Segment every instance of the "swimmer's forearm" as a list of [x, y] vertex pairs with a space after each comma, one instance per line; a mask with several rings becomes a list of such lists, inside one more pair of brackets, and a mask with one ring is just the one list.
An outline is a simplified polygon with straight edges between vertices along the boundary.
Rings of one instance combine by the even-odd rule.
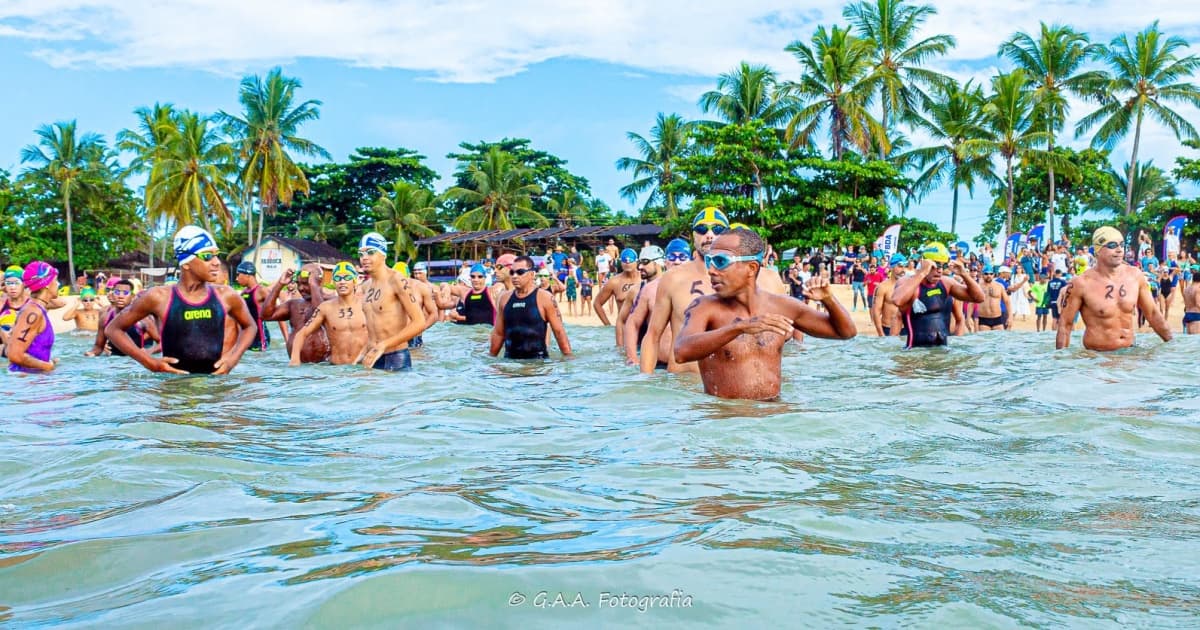
[[679, 337], [674, 346], [674, 358], [676, 363], [685, 363], [695, 361], [716, 352], [742, 334], [741, 321], [709, 331]]
[[849, 313], [832, 294], [828, 294], [821, 302], [824, 306], [826, 310], [826, 315], [836, 337], [840, 339], [850, 339], [857, 335], [857, 328], [852, 319]]

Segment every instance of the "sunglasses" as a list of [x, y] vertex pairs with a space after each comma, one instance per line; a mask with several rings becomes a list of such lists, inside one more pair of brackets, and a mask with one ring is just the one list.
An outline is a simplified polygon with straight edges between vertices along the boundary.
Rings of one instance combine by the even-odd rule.
[[661, 258], [656, 258], [652, 259], [639, 259], [638, 264], [643, 266], [648, 265], [654, 262], [661, 260]]
[[1115, 241], [1111, 241], [1101, 246], [1106, 249], [1113, 250], [1118, 249], [1123, 247], [1122, 243]]
[[690, 255], [683, 253], [673, 253], [667, 255], [667, 260], [673, 262], [685, 262], [691, 259]]
[[723, 254], [712, 254], [704, 256], [705, 266], [711, 268], [721, 271], [726, 269], [736, 262], [747, 262], [752, 261], [761, 263], [763, 258], [763, 254], [759, 254], [743, 256], [734, 256]]
[[115, 296], [128, 296], [132, 294], [131, 290], [114, 289], [109, 291], [109, 294]]
[[334, 282], [353, 282], [356, 278], [356, 276], [352, 274], [336, 274], [331, 277]]
[[201, 252], [196, 255], [198, 259], [204, 262], [208, 262], [215, 258], [219, 255], [219, 252], [208, 251], [206, 252]]
[[523, 276], [528, 273], [532, 273], [534, 270], [530, 268], [523, 268], [521, 269], [511, 269], [513, 275], [519, 276]]
[[719, 235], [725, 232], [729, 229], [728, 227], [720, 224], [700, 224], [693, 227], [693, 231], [697, 234], [704, 236], [710, 231], [715, 235]]

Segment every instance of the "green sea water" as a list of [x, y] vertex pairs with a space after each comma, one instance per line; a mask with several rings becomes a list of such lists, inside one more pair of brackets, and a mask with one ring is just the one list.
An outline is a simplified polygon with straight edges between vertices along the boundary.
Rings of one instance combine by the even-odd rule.
[[1106, 356], [1077, 348], [1055, 353], [1052, 335], [994, 333], [954, 339], [949, 350], [902, 352], [896, 340], [810, 341], [785, 350], [783, 403], [723, 401], [704, 396], [697, 378], [635, 375], [611, 348], [611, 328], [571, 328], [577, 359], [530, 364], [486, 358], [486, 329], [439, 326], [428, 332], [412, 375], [323, 366], [287, 368], [282, 348], [247, 356], [228, 377], [163, 377], [120, 358], [84, 359], [90, 339], [64, 334], [55, 348], [63, 367], [49, 376], [0, 376], [0, 626], [177, 627], [759, 627], [1197, 627], [1200, 617], [1200, 337], [1181, 336], [1169, 345], [1143, 334], [1139, 348]]

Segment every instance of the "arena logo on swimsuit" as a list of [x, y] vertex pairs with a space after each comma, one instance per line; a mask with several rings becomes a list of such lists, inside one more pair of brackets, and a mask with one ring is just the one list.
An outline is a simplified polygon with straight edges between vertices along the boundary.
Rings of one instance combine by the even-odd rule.
[[213, 315], [211, 309], [193, 309], [184, 311], [183, 317], [185, 321], [205, 319], [212, 319]]

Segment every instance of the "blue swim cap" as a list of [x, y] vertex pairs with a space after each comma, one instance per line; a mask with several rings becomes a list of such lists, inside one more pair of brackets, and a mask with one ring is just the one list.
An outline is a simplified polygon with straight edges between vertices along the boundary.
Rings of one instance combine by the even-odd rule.
[[681, 238], [675, 238], [669, 242], [666, 248], [666, 253], [669, 257], [672, 254], [682, 253], [691, 256], [691, 246], [687, 241]]
[[902, 265], [907, 263], [907, 258], [902, 253], [898, 253], [893, 254], [889, 260], [889, 265], [892, 266], [898, 265]]
[[470, 268], [470, 274], [477, 274], [484, 275], [486, 278], [487, 273], [487, 269], [481, 264], [477, 263]]
[[190, 225], [181, 228], [173, 238], [173, 249], [179, 264], [185, 264], [189, 262], [199, 253], [203, 251], [217, 251], [218, 247], [213, 236], [204, 229]]
[[693, 219], [692, 227], [703, 224], [718, 224], [728, 228], [729, 222], [726, 215], [719, 208], [709, 206], [703, 209]]
[[625, 248], [620, 254], [619, 258], [621, 262], [628, 262], [632, 263], [637, 261], [638, 254], [631, 248]]
[[369, 232], [360, 239], [359, 249], [373, 249], [386, 255], [388, 243], [384, 236], [376, 232]]

